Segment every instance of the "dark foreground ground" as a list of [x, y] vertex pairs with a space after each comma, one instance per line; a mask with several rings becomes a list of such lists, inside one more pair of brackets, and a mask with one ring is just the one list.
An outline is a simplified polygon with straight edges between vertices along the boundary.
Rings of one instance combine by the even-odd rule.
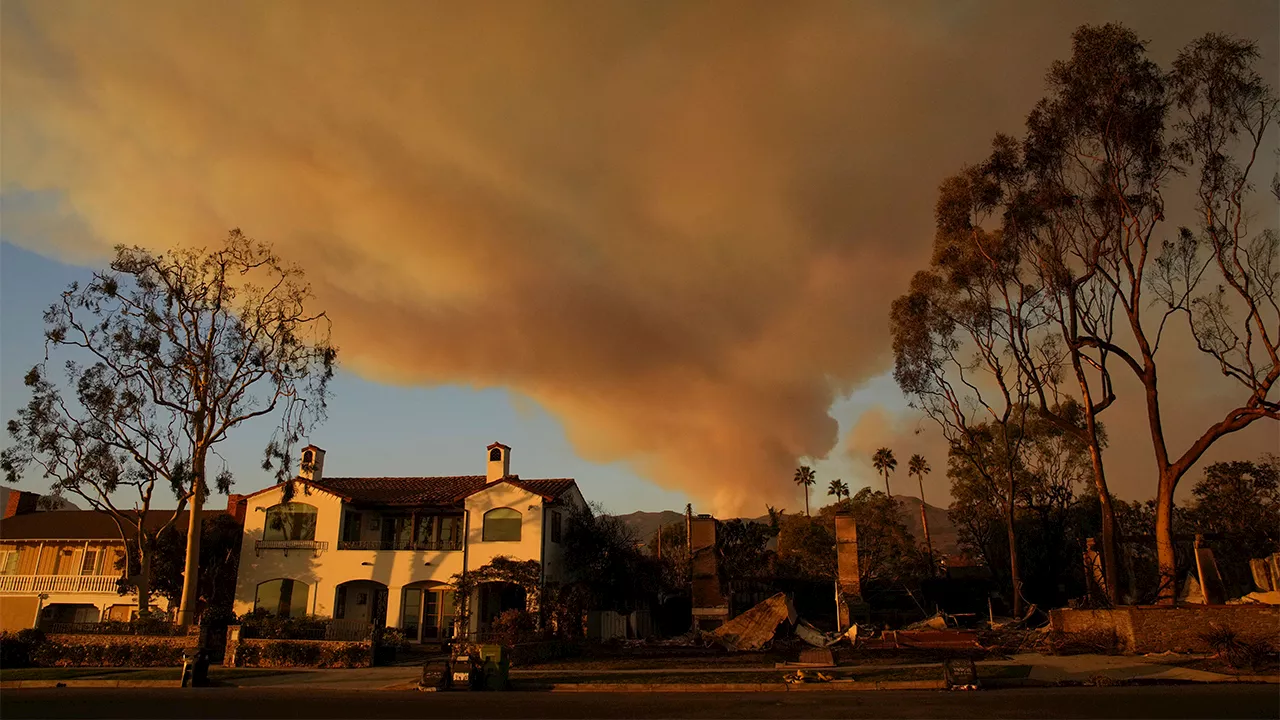
[[329, 691], [261, 688], [143, 689], [15, 689], [0, 693], [0, 716], [7, 720], [26, 718], [304, 718], [580, 718], [603, 717], [636, 718], [932, 718], [1280, 718], [1280, 689], [1275, 685], [1191, 685], [1147, 687], [1094, 687], [996, 690], [972, 692], [907, 691], [782, 693], [634, 694], [604, 693], [429, 693], [382, 691]]

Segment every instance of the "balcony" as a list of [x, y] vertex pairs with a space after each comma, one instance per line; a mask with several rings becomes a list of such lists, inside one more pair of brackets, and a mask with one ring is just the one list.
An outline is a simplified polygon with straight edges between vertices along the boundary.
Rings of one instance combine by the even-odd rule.
[[462, 539], [436, 541], [416, 542], [405, 540], [342, 541], [338, 541], [337, 550], [390, 551], [415, 551], [426, 552], [459, 551], [463, 548]]
[[282, 550], [287, 557], [291, 550], [306, 550], [311, 552], [316, 556], [327, 550], [329, 543], [325, 541], [305, 540], [256, 540], [255, 545], [255, 555], [260, 556], [263, 550]]
[[88, 575], [84, 576], [66, 575], [0, 575], [0, 594], [77, 593], [100, 593], [116, 595], [119, 575]]

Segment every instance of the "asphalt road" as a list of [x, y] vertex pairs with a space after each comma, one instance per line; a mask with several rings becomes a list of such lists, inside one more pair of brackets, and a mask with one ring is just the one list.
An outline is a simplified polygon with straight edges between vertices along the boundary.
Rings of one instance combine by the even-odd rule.
[[928, 718], [1280, 718], [1280, 689], [1275, 685], [1196, 685], [1192, 686], [1102, 687], [997, 690], [961, 693], [914, 691], [668, 694], [568, 693], [430, 693], [387, 691], [338, 691], [265, 688], [137, 689], [16, 689], [0, 693], [0, 715], [6, 720], [22, 718], [304, 718], [565, 718], [615, 717], [624, 718]]

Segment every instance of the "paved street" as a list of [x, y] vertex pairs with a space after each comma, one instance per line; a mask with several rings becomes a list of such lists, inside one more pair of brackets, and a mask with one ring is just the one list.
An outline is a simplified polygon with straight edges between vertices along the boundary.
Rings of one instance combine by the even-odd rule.
[[623, 717], [630, 718], [859, 718], [882, 717], [915, 718], [938, 717], [973, 718], [1274, 718], [1280, 715], [1280, 696], [1275, 685], [1199, 685], [1187, 686], [1027, 689], [956, 693], [911, 691], [906, 692], [703, 694], [477, 693], [366, 692], [260, 688], [150, 689], [7, 689], [0, 697], [0, 715], [7, 720], [22, 718], [309, 718], [468, 718], [472, 717], [547, 718]]

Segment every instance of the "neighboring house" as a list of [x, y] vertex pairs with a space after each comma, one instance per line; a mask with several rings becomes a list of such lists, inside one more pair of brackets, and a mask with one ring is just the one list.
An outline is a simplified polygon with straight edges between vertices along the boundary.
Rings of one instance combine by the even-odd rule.
[[[317, 615], [402, 628], [412, 640], [424, 642], [450, 637], [454, 626], [452, 577], [501, 556], [541, 562], [544, 582], [563, 579], [563, 533], [571, 509], [586, 506], [574, 479], [523, 479], [510, 473], [510, 447], [495, 443], [486, 448], [486, 475], [439, 477], [326, 477], [323, 473], [325, 451], [312, 445], [303, 449], [294, 499], [284, 504], [280, 485], [247, 496], [245, 531], [234, 610], [238, 615], [257, 609], [288, 616]], [[483, 630], [501, 610], [525, 607], [524, 591], [515, 585], [482, 584], [473, 595], [470, 631]]]
[[[136, 615], [136, 594], [119, 595], [117, 581], [123, 574], [118, 565], [125, 552], [119, 529], [109, 516], [101, 512], [82, 510], [38, 511], [38, 494], [13, 490], [8, 495], [3, 518], [0, 522], [0, 630], [17, 630], [52, 623], [85, 623], [106, 620], [128, 620]], [[151, 510], [146, 517], [147, 527], [159, 527], [173, 514], [173, 510]], [[231, 495], [227, 512], [242, 517], [244, 496]], [[153, 608], [168, 613], [168, 603], [165, 597], [152, 593]], [[174, 526], [184, 531], [188, 522], [185, 510], [178, 518]], [[205, 513], [212, 518], [223, 511], [212, 511]]]

